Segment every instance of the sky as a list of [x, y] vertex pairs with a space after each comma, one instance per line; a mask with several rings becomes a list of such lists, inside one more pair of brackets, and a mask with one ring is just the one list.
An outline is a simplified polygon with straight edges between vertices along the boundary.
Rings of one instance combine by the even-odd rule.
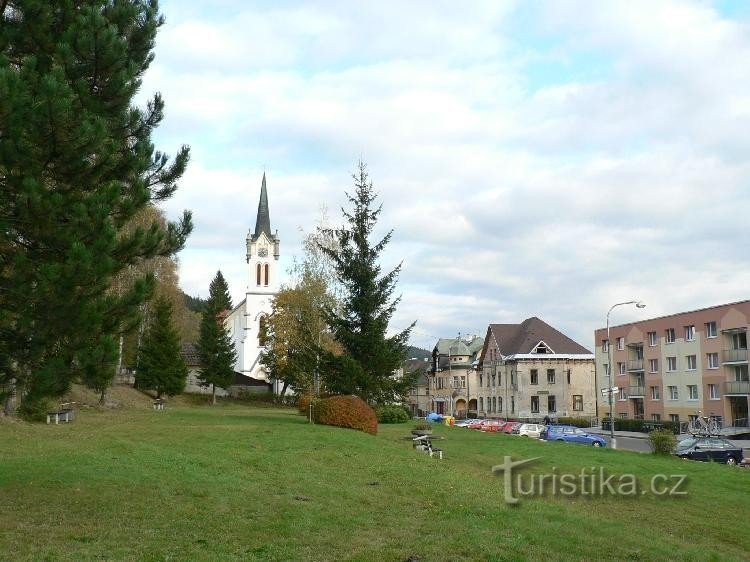
[[157, 148], [173, 155], [182, 144], [191, 146], [191, 162], [175, 196], [162, 207], [171, 219], [190, 208], [196, 227], [180, 257], [180, 285], [188, 294], [205, 297], [217, 269], [226, 276], [235, 304], [243, 298], [249, 279], [245, 255], [245, 235], [254, 227], [262, 176], [266, 172], [271, 221], [280, 236], [282, 276], [301, 253], [300, 239], [327, 216], [329, 225], [338, 225], [358, 160], [365, 162], [382, 206], [378, 235], [393, 229], [393, 239], [380, 259], [384, 271], [403, 263], [397, 291], [402, 299], [390, 325], [396, 331], [416, 320], [411, 343], [431, 349], [439, 337], [486, 333], [488, 323], [518, 323], [535, 315], [590, 349], [613, 303], [641, 299], [647, 307], [621, 306], [612, 311], [612, 325], [750, 299], [750, 161], [750, 4], [739, 1], [439, 1], [341, 1], [161, 0], [165, 22], [157, 38], [154, 62], [145, 77], [138, 102], [160, 91], [166, 102], [166, 117], [153, 137]]

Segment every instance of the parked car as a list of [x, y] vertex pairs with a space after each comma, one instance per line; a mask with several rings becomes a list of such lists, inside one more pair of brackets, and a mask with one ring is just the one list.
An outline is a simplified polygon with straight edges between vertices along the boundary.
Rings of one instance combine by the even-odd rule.
[[591, 445], [595, 447], [605, 447], [607, 443], [605, 439], [598, 435], [588, 433], [581, 428], [569, 425], [549, 425], [543, 433], [544, 438], [550, 441], [561, 441]]
[[472, 418], [467, 419], [454, 421], [453, 427], [468, 427], [473, 423], [477, 422], [481, 422], [483, 420], [480, 420]]
[[501, 432], [505, 424], [505, 420], [486, 420], [482, 423], [481, 430], [487, 432]]
[[538, 439], [541, 433], [545, 428], [545, 426], [541, 424], [529, 423], [525, 423], [520, 425], [518, 432], [519, 435]]
[[513, 433], [518, 434], [518, 430], [522, 424], [519, 422], [507, 422], [504, 426], [502, 431], [507, 434], [511, 434]]
[[704, 461], [711, 461], [725, 463], [731, 465], [735, 465], [742, 462], [744, 457], [742, 448], [735, 445], [730, 441], [726, 439], [715, 437], [692, 437], [683, 440], [678, 443], [675, 449], [674, 454], [681, 458]]
[[481, 419], [474, 419], [467, 427], [470, 429], [481, 429], [481, 427], [485, 420]]

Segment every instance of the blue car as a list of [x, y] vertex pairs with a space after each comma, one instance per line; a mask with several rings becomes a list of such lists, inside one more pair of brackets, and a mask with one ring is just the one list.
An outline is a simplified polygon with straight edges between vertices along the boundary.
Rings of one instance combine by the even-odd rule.
[[549, 441], [560, 441], [587, 444], [596, 447], [606, 447], [606, 440], [600, 436], [587, 433], [582, 429], [574, 426], [566, 425], [551, 425], [546, 428], [543, 438]]

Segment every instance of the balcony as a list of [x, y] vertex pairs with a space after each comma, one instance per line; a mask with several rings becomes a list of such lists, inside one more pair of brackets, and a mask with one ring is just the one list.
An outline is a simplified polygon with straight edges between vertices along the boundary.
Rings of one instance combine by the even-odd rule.
[[629, 386], [627, 394], [628, 394], [628, 398], [645, 398], [645, 394], [646, 390], [645, 386]]
[[750, 381], [732, 381], [728, 382], [723, 382], [723, 395], [750, 395]]
[[644, 360], [642, 359], [627, 360], [627, 371], [644, 371]]
[[724, 349], [722, 356], [722, 361], [724, 364], [729, 363], [748, 363], [748, 349]]

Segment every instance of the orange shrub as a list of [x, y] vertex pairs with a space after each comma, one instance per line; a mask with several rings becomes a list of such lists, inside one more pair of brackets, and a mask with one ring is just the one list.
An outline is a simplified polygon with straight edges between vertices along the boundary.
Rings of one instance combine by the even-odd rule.
[[309, 407], [312, 402], [314, 397], [309, 394], [303, 394], [299, 396], [298, 403], [298, 410], [301, 415], [307, 416], [309, 413]]
[[313, 415], [316, 423], [359, 430], [373, 435], [377, 435], [377, 417], [375, 411], [363, 400], [355, 396], [335, 396], [315, 401]]

